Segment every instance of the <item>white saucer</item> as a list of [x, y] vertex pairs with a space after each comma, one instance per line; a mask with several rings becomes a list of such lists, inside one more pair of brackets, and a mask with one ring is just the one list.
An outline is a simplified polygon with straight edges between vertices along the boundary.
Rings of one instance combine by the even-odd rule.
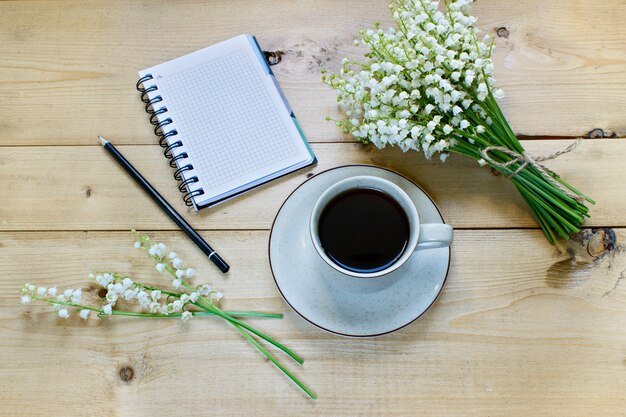
[[277, 287], [285, 300], [295, 312], [311, 323], [327, 331], [341, 335], [355, 337], [378, 336], [398, 330], [420, 317], [434, 302], [441, 291], [447, 276], [450, 263], [450, 248], [429, 249], [416, 252], [407, 263], [397, 270], [380, 278], [360, 279], [348, 277], [333, 269], [322, 260], [312, 245], [308, 224], [311, 211], [318, 197], [331, 185], [348, 177], [360, 175], [371, 175], [386, 179], [400, 186], [414, 201], [422, 223], [443, 223], [443, 218], [432, 200], [421, 188], [406, 178], [386, 169], [367, 165], [351, 165], [331, 169], [314, 176], [303, 183], [284, 202], [275, 219], [270, 236], [269, 249], [270, 264]]

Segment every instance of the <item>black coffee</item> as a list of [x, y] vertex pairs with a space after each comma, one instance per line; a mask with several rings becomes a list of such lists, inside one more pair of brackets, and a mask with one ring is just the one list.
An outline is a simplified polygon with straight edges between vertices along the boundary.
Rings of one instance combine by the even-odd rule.
[[392, 198], [381, 191], [365, 188], [349, 190], [334, 197], [327, 205], [321, 213], [318, 225], [318, 232], [322, 247], [329, 258], [342, 267], [353, 272], [366, 273], [376, 272], [387, 268], [397, 261], [406, 247], [409, 237], [410, 226], [407, 215], [400, 205]]

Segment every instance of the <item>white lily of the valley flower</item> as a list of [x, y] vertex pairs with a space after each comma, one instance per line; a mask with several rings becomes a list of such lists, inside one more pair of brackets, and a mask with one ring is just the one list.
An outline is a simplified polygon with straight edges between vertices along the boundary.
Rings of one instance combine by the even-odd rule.
[[150, 300], [149, 296], [147, 292], [143, 290], [139, 290], [137, 294], [136, 295], [137, 300], [141, 303], [145, 302], [149, 302]]
[[156, 257], [162, 258], [164, 255], [166, 250], [166, 246], [162, 243], [152, 245], [149, 249], [149, 254], [153, 256], [158, 256]]
[[187, 321], [191, 319], [193, 316], [192, 312], [188, 311], [184, 311], [181, 316], [181, 318], [183, 321]]
[[103, 273], [105, 274], [96, 276], [96, 282], [100, 285], [104, 287], [106, 287], [113, 281], [113, 277], [112, 275], [108, 273]]
[[206, 284], [203, 284], [197, 287], [197, 289], [200, 295], [204, 296], [208, 296], [211, 292], [212, 291], [212, 287], [210, 285]]
[[72, 299], [72, 303], [76, 304], [80, 304], [82, 297], [82, 291], [80, 288], [73, 291], [71, 299]]
[[161, 313], [167, 315], [174, 312], [174, 308], [173, 303], [169, 303], [163, 306], [162, 305], [162, 309]]
[[175, 300], [175, 301], [170, 304], [172, 304], [172, 308], [174, 312], [179, 312], [181, 311], [183, 306], [183, 302], [179, 299], [180, 300]]
[[58, 310], [58, 316], [61, 318], [67, 319], [69, 317], [69, 313], [67, 309], [65, 308], [60, 308], [62, 309]]
[[150, 298], [154, 301], [159, 301], [161, 297], [162, 294], [160, 290], [152, 290], [150, 294]]
[[151, 302], [148, 307], [151, 314], [152, 313], [158, 313], [161, 307], [161, 305], [157, 302]]
[[87, 320], [91, 312], [91, 311], [87, 309], [84, 309], [80, 310], [79, 316], [84, 320]]
[[183, 260], [179, 258], [174, 258], [172, 261], [172, 266], [177, 269], [181, 268], [183, 263]]
[[128, 289], [124, 292], [123, 297], [124, 299], [128, 301], [133, 300], [137, 294], [138, 292], [138, 290], [137, 289], [131, 290], [132, 289]]
[[113, 291], [107, 291], [105, 297], [108, 302], [113, 305], [115, 304], [118, 298], [118, 296], [117, 292]]
[[118, 283], [113, 284], [114, 291], [120, 295], [123, 295], [124, 292], [126, 288], [125, 288], [123, 284], [118, 282]]

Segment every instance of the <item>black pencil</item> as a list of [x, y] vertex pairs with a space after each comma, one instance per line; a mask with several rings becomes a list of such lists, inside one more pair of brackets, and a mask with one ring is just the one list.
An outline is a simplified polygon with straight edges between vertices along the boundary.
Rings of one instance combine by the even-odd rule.
[[144, 190], [153, 200], [208, 257], [224, 274], [229, 270], [229, 266], [211, 247], [183, 218], [130, 163], [111, 143], [101, 136], [99, 136], [100, 142], [104, 148]]

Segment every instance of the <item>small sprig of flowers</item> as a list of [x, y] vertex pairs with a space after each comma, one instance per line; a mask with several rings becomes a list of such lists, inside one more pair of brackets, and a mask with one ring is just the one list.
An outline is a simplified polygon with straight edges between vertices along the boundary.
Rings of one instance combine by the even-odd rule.
[[[282, 314], [247, 311], [223, 311], [218, 305], [223, 296], [222, 292], [214, 290], [211, 285], [203, 284], [192, 286], [190, 279], [196, 275], [194, 268], [184, 268], [184, 262], [176, 252], [168, 252], [164, 243], [151, 244], [149, 236], [139, 235], [139, 239], [134, 244], [135, 248], [144, 250], [153, 261], [157, 272], [170, 275], [173, 291], [139, 282], [126, 275], [108, 271], [90, 273], [89, 277], [102, 287], [97, 293], [101, 298], [99, 306], [84, 304], [82, 288], [70, 288], [61, 292], [55, 287], [47, 288], [28, 283], [23, 286], [20, 291], [21, 302], [26, 305], [36, 300], [51, 305], [58, 318], [68, 319], [73, 311], [77, 311], [80, 318], [87, 321], [93, 311], [98, 317], [116, 316], [130, 316], [150, 318], [179, 318], [185, 322], [196, 316], [218, 316], [225, 320], [308, 395], [315, 400], [315, 394], [300, 381], [265, 349], [256, 338], [257, 337], [280, 349], [301, 365], [303, 360], [285, 346], [239, 319], [243, 317], [270, 318], [283, 318]], [[124, 304], [135, 304], [140, 311], [123, 310], [118, 307]]]

